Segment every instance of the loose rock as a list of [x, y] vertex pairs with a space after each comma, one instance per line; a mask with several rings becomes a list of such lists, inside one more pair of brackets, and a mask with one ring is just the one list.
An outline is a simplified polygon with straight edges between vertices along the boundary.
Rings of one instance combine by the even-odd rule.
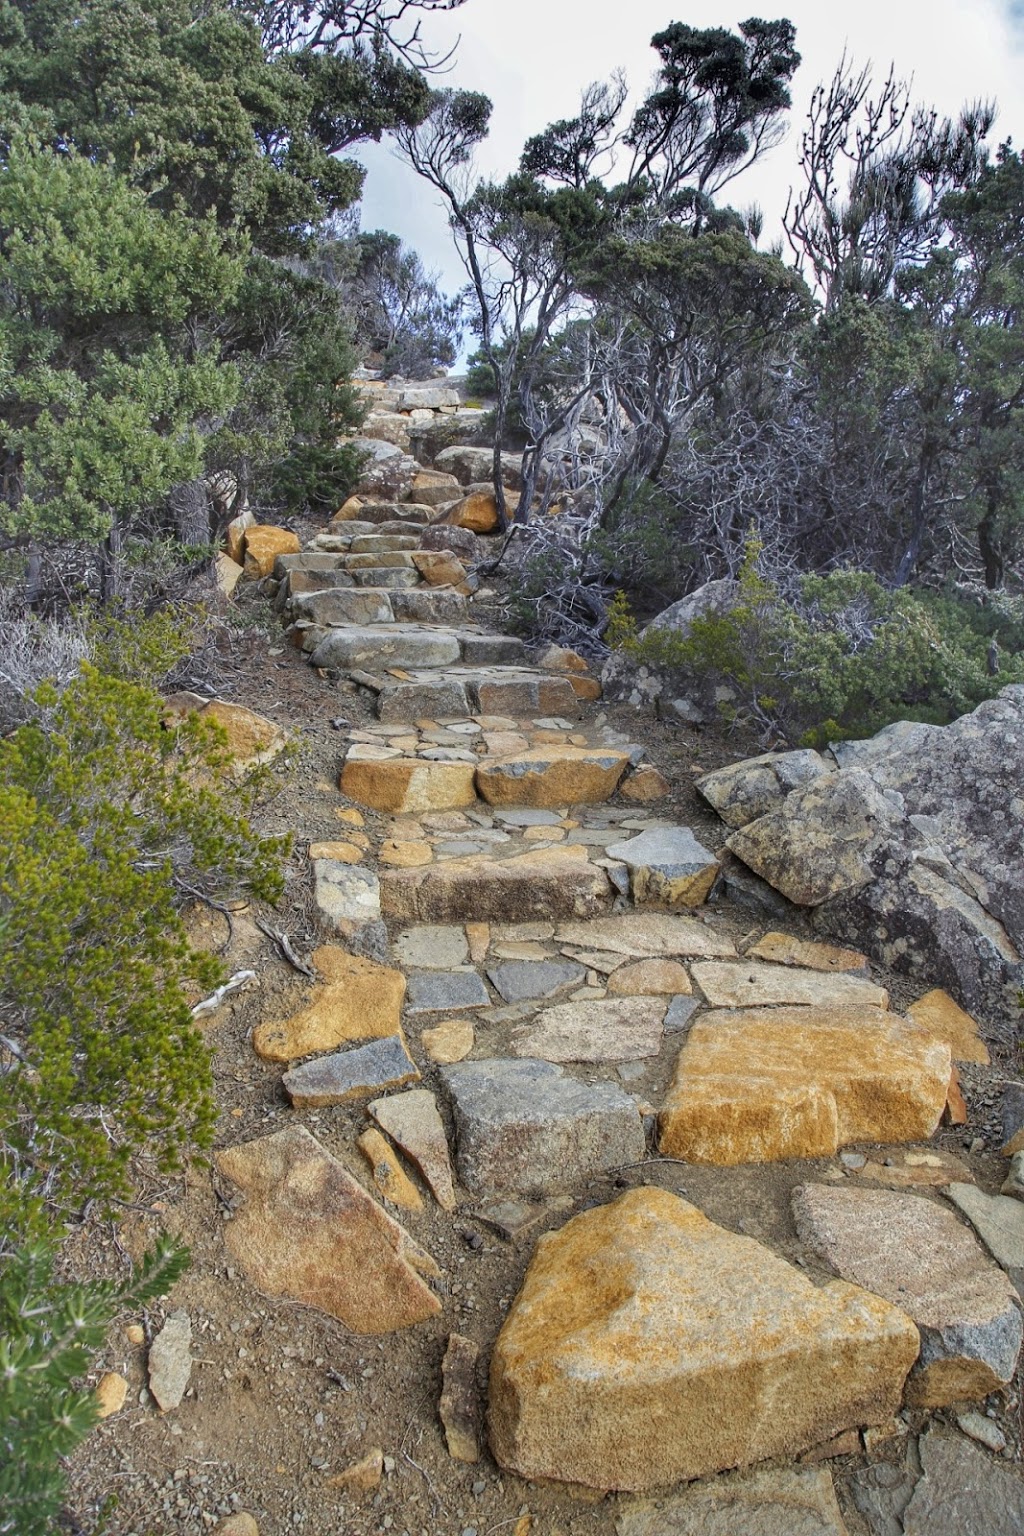
[[180, 1310], [170, 1314], [150, 1346], [148, 1361], [149, 1388], [160, 1409], [166, 1412], [179, 1406], [189, 1383], [192, 1365], [191, 1352], [192, 1327], [188, 1313]]
[[479, 1346], [471, 1340], [457, 1334], [451, 1334], [442, 1365], [443, 1388], [440, 1399], [439, 1410], [449, 1453], [454, 1460], [475, 1465], [480, 1459], [479, 1433], [483, 1418], [480, 1394], [476, 1377]]
[[429, 1090], [419, 1089], [376, 1100], [368, 1106], [368, 1111], [417, 1166], [442, 1208], [452, 1212], [457, 1203], [453, 1186], [447, 1138], [434, 1096]]
[[336, 1317], [356, 1333], [380, 1334], [413, 1325], [439, 1313], [440, 1303], [422, 1277], [440, 1275], [435, 1262], [361, 1187], [304, 1127], [295, 1127], [216, 1153], [217, 1168], [246, 1194], [245, 1203], [225, 1229], [225, 1246], [256, 1286], [270, 1296], [286, 1296]]
[[491, 1366], [489, 1419], [492, 1451], [500, 1465], [527, 1478], [552, 1478], [602, 1489], [646, 1489], [802, 1450], [851, 1426], [883, 1421], [894, 1412], [918, 1346], [917, 1331], [902, 1311], [841, 1280], [820, 1288], [756, 1242], [718, 1228], [692, 1206], [663, 1190], [645, 1187], [581, 1215], [539, 1241], [523, 1285], [495, 1345]]

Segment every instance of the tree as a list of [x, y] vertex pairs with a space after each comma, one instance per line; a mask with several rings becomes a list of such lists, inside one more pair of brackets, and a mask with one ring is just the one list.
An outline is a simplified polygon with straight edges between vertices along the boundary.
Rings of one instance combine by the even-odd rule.
[[60, 155], [21, 140], [10, 146], [0, 183], [0, 427], [4, 456], [3, 529], [13, 536], [105, 542], [112, 553], [126, 520], [203, 466], [203, 440], [211, 417], [224, 416], [238, 398], [239, 378], [214, 341], [199, 339], [210, 318], [233, 302], [243, 277], [243, 258], [231, 252], [212, 218], [197, 224], [176, 212], [159, 212], [107, 164], [96, 164], [71, 150]]
[[399, 374], [422, 379], [455, 361], [461, 340], [461, 297], [448, 298], [439, 291], [437, 274], [427, 273], [417, 252], [406, 249], [397, 235], [381, 230], [357, 234], [347, 241], [321, 247], [316, 265], [340, 290], [346, 312], [351, 317], [355, 345], [388, 374]]
[[[736, 33], [674, 24], [651, 40], [661, 60], [654, 87], [625, 126], [618, 122], [627, 94], [621, 77], [585, 91], [577, 118], [559, 122], [527, 143], [517, 173], [498, 184], [472, 181], [472, 155], [487, 131], [491, 103], [474, 93], [435, 92], [429, 116], [419, 128], [399, 130], [399, 142], [412, 167], [441, 194], [472, 291], [480, 353], [492, 374], [497, 438], [493, 483], [503, 526], [505, 506], [498, 456], [515, 389], [519, 416], [530, 436], [523, 458], [523, 488], [517, 518], [528, 518], [547, 443], [563, 428], [593, 386], [589, 376], [557, 400], [535, 389], [552, 341], [564, 326], [592, 312], [596, 271], [610, 273], [616, 257], [635, 256], [633, 274], [641, 269], [640, 246], [651, 243], [648, 266], [658, 264], [654, 248], [673, 231], [699, 235], [713, 213], [712, 197], [776, 139], [789, 98], [787, 83], [798, 62], [791, 23], [748, 21]], [[624, 155], [626, 180], [609, 187], [606, 177]]]

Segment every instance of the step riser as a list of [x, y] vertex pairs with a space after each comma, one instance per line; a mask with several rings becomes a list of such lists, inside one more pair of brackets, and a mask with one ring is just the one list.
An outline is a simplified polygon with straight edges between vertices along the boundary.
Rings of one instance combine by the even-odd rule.
[[410, 632], [399, 635], [383, 630], [374, 635], [371, 628], [335, 629], [323, 637], [312, 653], [313, 666], [346, 669], [445, 667], [461, 661], [461, 647], [458, 637], [447, 632], [430, 633]]

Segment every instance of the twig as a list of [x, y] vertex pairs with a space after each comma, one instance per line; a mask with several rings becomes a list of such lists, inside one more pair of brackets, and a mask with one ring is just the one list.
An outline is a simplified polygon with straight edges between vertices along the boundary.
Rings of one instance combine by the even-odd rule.
[[445, 1507], [444, 1502], [425, 1468], [415, 1461], [407, 1452], [403, 1451], [402, 1456], [404, 1460], [422, 1475], [432, 1495], [436, 1508], [443, 1511]]
[[225, 916], [228, 927], [228, 936], [224, 944], [219, 947], [221, 952], [227, 949], [234, 937], [234, 929], [232, 913], [228, 906], [182, 880], [176, 876], [176, 882], [179, 888], [189, 895]]
[[608, 1171], [617, 1172], [651, 1166], [674, 1165], [688, 1167], [693, 1166], [686, 1160], [659, 1156], [631, 1163], [616, 1165]]
[[248, 983], [256, 979], [256, 973], [251, 970], [243, 970], [233, 974], [224, 984], [208, 997], [197, 1004], [191, 1010], [193, 1018], [198, 1019], [214, 1012], [226, 998]]
[[262, 932], [276, 942], [286, 960], [298, 971], [311, 980], [317, 980], [317, 974], [313, 968], [296, 954], [287, 935], [281, 931], [275, 929], [257, 917], [255, 922]]

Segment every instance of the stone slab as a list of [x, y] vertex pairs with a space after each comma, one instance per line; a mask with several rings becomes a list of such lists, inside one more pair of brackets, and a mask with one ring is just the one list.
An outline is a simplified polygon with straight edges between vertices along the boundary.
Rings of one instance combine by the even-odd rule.
[[820, 942], [799, 939], [791, 935], [774, 931], [765, 934], [758, 942], [745, 951], [747, 957], [777, 964], [799, 967], [827, 973], [840, 972], [867, 976], [869, 969], [868, 958], [858, 951]]
[[660, 1151], [693, 1161], [723, 1166], [785, 1159], [834, 1156], [842, 1145], [863, 1142], [896, 1143], [928, 1139], [937, 1127], [946, 1101], [950, 1068], [949, 1049], [907, 1020], [883, 1010], [798, 1007], [781, 1007], [706, 1013], [691, 1027], [659, 1119]]
[[692, 966], [693, 977], [710, 1005], [717, 1008], [736, 1009], [776, 1005], [807, 1005], [821, 1007], [858, 1007], [888, 1009], [888, 991], [863, 978], [846, 974], [826, 974], [764, 963], [745, 958], [734, 963], [702, 962]]
[[379, 879], [372, 871], [335, 860], [315, 860], [313, 864], [315, 900], [320, 913], [340, 934], [348, 936], [357, 928], [377, 921], [382, 917]]
[[341, 1104], [419, 1079], [419, 1073], [400, 1036], [396, 1035], [346, 1051], [315, 1058], [285, 1073], [281, 1083], [294, 1107], [315, 1108]]
[[427, 1089], [414, 1089], [373, 1101], [367, 1108], [377, 1122], [417, 1166], [442, 1208], [451, 1211], [457, 1208], [447, 1138], [434, 1095]]
[[629, 762], [628, 754], [616, 750], [564, 746], [552, 748], [538, 747], [512, 756], [481, 762], [477, 772], [477, 789], [482, 798], [492, 805], [548, 809], [558, 806], [599, 803], [611, 797]]
[[914, 1407], [937, 1408], [964, 1399], [981, 1399], [1006, 1386], [1014, 1375], [1022, 1341], [1022, 1322], [1015, 1290], [1003, 1272], [987, 1256], [967, 1228], [946, 1208], [920, 1196], [880, 1190], [805, 1184], [794, 1191], [791, 1203], [800, 1240], [844, 1279], [865, 1287], [908, 1313], [921, 1333], [921, 1353], [907, 1381], [907, 1399]]
[[954, 1183], [949, 1186], [946, 1192], [955, 1205], [968, 1219], [997, 1262], [1010, 1271], [1024, 1273], [1024, 1203], [1010, 1196], [986, 1194], [973, 1185], [964, 1183]]
[[758, 1469], [751, 1472], [728, 1474], [692, 1485], [679, 1496], [628, 1508], [616, 1521], [616, 1536], [848, 1536], [828, 1469], [818, 1467]]
[[346, 669], [429, 667], [443, 667], [460, 660], [461, 650], [458, 634], [445, 630], [431, 630], [413, 627], [381, 624], [332, 630], [323, 636], [312, 653], [311, 662], [315, 667]]
[[456, 925], [425, 925], [405, 930], [396, 936], [393, 947], [396, 959], [403, 966], [420, 969], [450, 969], [464, 965], [469, 955], [469, 947], [464, 928]]
[[436, 1264], [304, 1127], [293, 1126], [276, 1134], [220, 1151], [214, 1156], [220, 1172], [246, 1194], [245, 1203], [224, 1228], [225, 1246], [256, 1286], [270, 1297], [283, 1296], [326, 1312], [357, 1334], [379, 1334], [414, 1325], [438, 1314], [442, 1307], [424, 1277], [440, 1277]]
[[535, 1058], [556, 1063], [581, 1062], [628, 1062], [648, 1059], [658, 1054], [663, 1039], [663, 1020], [668, 1004], [664, 997], [619, 997], [592, 1001], [568, 1002], [543, 1010], [534, 1021], [514, 1033], [511, 1050], [518, 1056]]
[[407, 1012], [411, 1015], [436, 1012], [470, 1010], [491, 1005], [491, 998], [479, 974], [471, 968], [416, 972], [410, 973], [408, 979]]
[[735, 948], [731, 941], [695, 918], [651, 913], [633, 913], [628, 915], [603, 917], [586, 922], [563, 922], [557, 926], [554, 936], [557, 943], [594, 951], [605, 951], [636, 959], [664, 956], [695, 958], [724, 958], [735, 956]]
[[547, 998], [568, 987], [582, 983], [586, 974], [583, 966], [571, 961], [513, 959], [488, 969], [488, 978], [505, 1002], [512, 1003], [526, 1000]]
[[476, 798], [474, 783], [475, 765], [458, 762], [432, 762], [419, 758], [397, 757], [379, 761], [347, 760], [338, 782], [343, 793], [364, 806], [391, 814], [453, 809], [473, 804]]
[[632, 1099], [617, 1084], [583, 1084], [554, 1065], [537, 1060], [496, 1060], [463, 1062], [439, 1072], [451, 1102], [456, 1126], [456, 1161], [462, 1183], [477, 1196], [542, 1193], [644, 1158], [645, 1142], [641, 1118]]
[[909, 1006], [908, 1015], [936, 1037], [949, 1042], [953, 1062], [971, 1062], [986, 1065], [990, 1062], [989, 1052], [983, 1041], [979, 1038], [977, 1022], [942, 989], [933, 989]]
[[666, 907], [698, 907], [705, 901], [719, 873], [720, 865], [714, 855], [700, 843], [688, 827], [660, 827], [643, 832], [635, 838], [610, 844], [607, 848], [608, 857], [625, 863], [630, 872], [634, 900], [639, 905], [654, 905]]
[[313, 953], [312, 962], [325, 979], [303, 1008], [283, 1020], [263, 1022], [253, 1030], [253, 1047], [261, 1059], [286, 1063], [319, 1051], [331, 1051], [341, 1043], [400, 1034], [401, 1009], [407, 985], [401, 972], [326, 945]]
[[923, 1474], [904, 1513], [903, 1536], [1018, 1536], [1024, 1526], [1024, 1482], [1018, 1469], [1001, 1466], [962, 1436], [950, 1434], [936, 1427], [920, 1438], [919, 1449]]

